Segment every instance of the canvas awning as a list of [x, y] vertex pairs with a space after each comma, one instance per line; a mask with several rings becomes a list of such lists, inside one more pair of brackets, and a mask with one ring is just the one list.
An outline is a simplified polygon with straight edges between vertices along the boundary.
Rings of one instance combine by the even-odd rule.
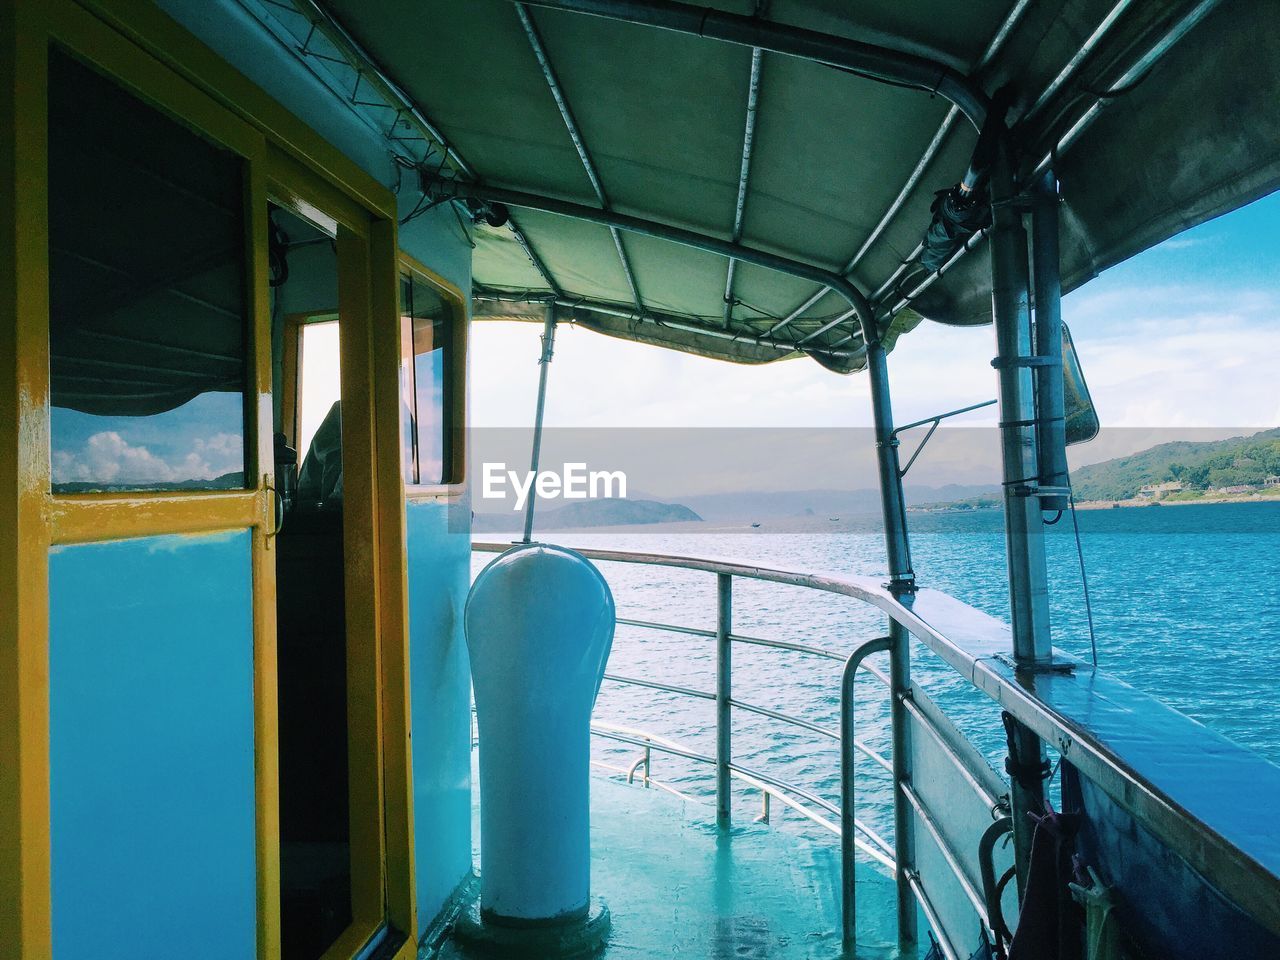
[[[911, 262], [927, 226], [934, 195], [962, 178], [977, 138], [974, 124], [935, 91], [890, 84], [800, 57], [615, 19], [505, 0], [325, 0], [324, 7], [420, 111], [462, 164], [439, 155], [442, 174], [571, 201], [703, 233], [842, 273], [871, 298], [894, 337], [925, 318], [957, 325], [990, 319], [990, 275], [982, 238], [912, 301], [902, 301], [930, 277]], [[951, 70], [988, 95], [1005, 83], [1017, 92], [1009, 118], [1025, 173], [1053, 150], [1064, 199], [1062, 249], [1064, 288], [1069, 291], [1107, 267], [1193, 225], [1260, 197], [1280, 186], [1280, 112], [1280, 32], [1268, 28], [1269, 0], [1173, 0], [1156, 4], [1106, 0], [976, 0], [972, 2], [877, 0], [851, 4], [827, 0], [720, 0], [713, 9], [891, 48]], [[476, 226], [473, 271], [478, 315], [542, 317], [541, 301], [555, 299], [577, 321], [609, 334], [741, 362], [765, 362], [805, 352], [843, 372], [861, 366], [859, 325], [845, 301], [813, 282], [657, 239], [528, 209], [513, 209], [512, 226]], [[615, 3], [625, 16], [647, 16], [673, 4]]]

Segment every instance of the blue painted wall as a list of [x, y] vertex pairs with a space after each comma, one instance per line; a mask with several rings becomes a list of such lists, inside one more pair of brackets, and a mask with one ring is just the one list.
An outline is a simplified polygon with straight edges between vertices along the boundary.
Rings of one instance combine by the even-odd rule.
[[470, 875], [472, 865], [471, 832], [470, 671], [463, 629], [463, 611], [469, 586], [470, 535], [449, 530], [449, 511], [470, 508], [431, 501], [408, 503], [406, 510], [408, 554], [412, 752], [414, 778], [415, 850], [420, 935], [440, 911], [458, 885]]
[[54, 548], [49, 557], [50, 744], [53, 956], [65, 960], [182, 956], [194, 960], [248, 960], [256, 952], [256, 891], [252, 596], [249, 532], [192, 537], [171, 536]]

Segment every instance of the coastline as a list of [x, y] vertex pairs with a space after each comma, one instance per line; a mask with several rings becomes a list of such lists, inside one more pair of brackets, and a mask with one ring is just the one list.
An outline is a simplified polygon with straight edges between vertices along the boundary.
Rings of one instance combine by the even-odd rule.
[[1155, 506], [1172, 506], [1211, 505], [1253, 503], [1280, 503], [1280, 491], [1275, 494], [1265, 495], [1256, 493], [1232, 495], [1222, 495], [1180, 499], [1167, 498], [1163, 499], [1138, 498], [1116, 501], [1101, 500], [1091, 501], [1083, 501], [1076, 503], [1076, 510], [1086, 510], [1144, 508]]

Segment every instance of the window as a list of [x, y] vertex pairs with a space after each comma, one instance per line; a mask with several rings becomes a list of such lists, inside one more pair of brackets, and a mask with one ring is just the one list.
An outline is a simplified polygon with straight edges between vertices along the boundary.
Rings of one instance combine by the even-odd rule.
[[434, 485], [461, 482], [462, 395], [460, 345], [464, 331], [455, 306], [434, 285], [412, 273], [401, 277], [401, 385], [402, 451], [406, 483]]
[[52, 481], [54, 492], [244, 488], [246, 471], [245, 420], [247, 305], [243, 164], [239, 157], [212, 144], [57, 49], [50, 51], [48, 95], [50, 344]]
[[297, 390], [298, 388], [298, 456], [303, 458], [311, 448], [315, 434], [335, 403], [340, 400], [341, 371], [339, 329], [338, 320], [313, 320], [299, 325]]

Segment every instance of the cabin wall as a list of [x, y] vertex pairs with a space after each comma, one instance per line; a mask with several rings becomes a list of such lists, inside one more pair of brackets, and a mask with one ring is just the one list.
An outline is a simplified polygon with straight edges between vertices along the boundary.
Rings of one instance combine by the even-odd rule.
[[256, 883], [252, 592], [249, 531], [199, 536], [163, 536], [52, 548], [49, 558], [49, 737], [53, 955], [62, 958], [164, 956], [178, 949], [185, 957], [215, 959], [252, 956], [256, 950]]
[[[459, 505], [456, 491], [453, 497], [412, 498], [406, 505], [415, 857], [419, 935], [427, 929], [457, 888], [471, 876], [470, 670], [461, 624], [470, 575], [469, 509]], [[293, 55], [253, 19], [238, 0], [157, 0], [160, 7], [381, 183], [394, 189], [399, 177], [385, 141], [360, 120]], [[472, 248], [468, 236], [451, 210], [442, 206], [400, 227], [398, 247], [470, 297]], [[403, 217], [419, 200], [415, 190], [402, 189], [397, 200]]]
[[[257, 23], [238, 0], [156, 0], [156, 5], [198, 37], [239, 72], [245, 75], [379, 182], [392, 189], [402, 181], [386, 143], [312, 75], [303, 63]], [[462, 291], [470, 292], [472, 247], [452, 211], [444, 206], [430, 210], [401, 227], [398, 246]], [[416, 191], [402, 188], [397, 198], [401, 216], [408, 215], [420, 198]]]
[[462, 630], [463, 611], [469, 587], [470, 534], [450, 531], [450, 512], [459, 508], [437, 500], [410, 502], [406, 509], [408, 556], [411, 702], [413, 731], [414, 807], [418, 913], [421, 933], [448, 902], [455, 889], [472, 874], [470, 663]]

